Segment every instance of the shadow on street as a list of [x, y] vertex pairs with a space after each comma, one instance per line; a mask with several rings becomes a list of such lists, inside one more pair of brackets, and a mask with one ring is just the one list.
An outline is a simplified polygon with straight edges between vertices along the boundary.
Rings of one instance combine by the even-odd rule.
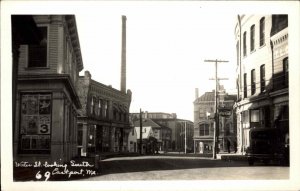
[[226, 161], [206, 159], [197, 159], [177, 158], [171, 159], [173, 158], [154, 158], [148, 157], [150, 158], [145, 158], [137, 159], [139, 158], [132, 159], [128, 159], [104, 160], [100, 162], [100, 175], [119, 173], [140, 172], [160, 170], [180, 170], [185, 169], [204, 168], [208, 168], [231, 167], [237, 167], [248, 166], [247, 162], [243, 161]]

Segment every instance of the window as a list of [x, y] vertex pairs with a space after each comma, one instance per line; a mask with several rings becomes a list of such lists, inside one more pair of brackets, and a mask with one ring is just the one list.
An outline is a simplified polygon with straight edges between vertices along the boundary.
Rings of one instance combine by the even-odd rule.
[[262, 93], [265, 89], [265, 65], [261, 65], [260, 70], [260, 85], [261, 91]]
[[254, 95], [256, 91], [256, 79], [255, 70], [254, 68], [251, 72], [251, 95]]
[[90, 114], [94, 114], [94, 97], [92, 97], [91, 101], [90, 110], [91, 108], [90, 113]]
[[209, 134], [209, 124], [201, 124], [199, 125], [200, 133], [199, 131], [200, 135], [201, 136], [208, 136]]
[[39, 30], [42, 37], [42, 39], [39, 44], [34, 44], [28, 45], [28, 66], [29, 68], [34, 67], [47, 67], [47, 47], [48, 35], [47, 37], [48, 32], [48, 28], [46, 27], [38, 27]]
[[255, 25], [253, 25], [251, 26], [250, 37], [251, 41], [250, 42], [250, 47], [251, 51], [253, 51], [255, 47]]
[[98, 116], [101, 116], [102, 112], [102, 103], [101, 102], [103, 101], [99, 99], [98, 106]]
[[80, 147], [81, 146], [83, 145], [83, 125], [82, 124], [78, 124], [78, 128], [77, 143]]
[[51, 98], [51, 94], [22, 94], [21, 97], [20, 133], [20, 152], [25, 154], [36, 153], [46, 154], [50, 153], [51, 119], [51, 107], [52, 103]]
[[243, 37], [243, 56], [246, 56], [247, 54], [247, 50], [246, 37], [246, 32], [244, 32]]
[[288, 86], [288, 77], [289, 79], [288, 71], [289, 73], [288, 68], [288, 57], [287, 57], [283, 59], [283, 71], [284, 81], [283, 79], [284, 86]]
[[264, 45], [265, 43], [265, 18], [264, 17], [260, 19], [260, 46]]
[[271, 36], [275, 35], [277, 33], [287, 27], [288, 27], [288, 15], [272, 15], [272, 23]]
[[260, 110], [258, 109], [254, 109], [256, 110], [250, 110], [250, 125], [251, 129], [253, 127], [258, 127], [262, 126], [260, 124]]
[[250, 110], [251, 112], [251, 120], [250, 118], [251, 122], [259, 122], [260, 118], [259, 120], [259, 110]]
[[248, 74], [244, 73], [244, 98], [248, 97], [247, 96], [247, 75]]

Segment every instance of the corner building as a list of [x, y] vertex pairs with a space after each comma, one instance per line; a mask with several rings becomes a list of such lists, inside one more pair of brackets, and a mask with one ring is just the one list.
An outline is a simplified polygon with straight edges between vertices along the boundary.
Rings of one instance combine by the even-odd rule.
[[[194, 137], [195, 153], [209, 153], [213, 152], [214, 140], [214, 133], [215, 129], [214, 126], [215, 118], [214, 114], [216, 109], [215, 106], [215, 89], [211, 92], [206, 92], [198, 98], [198, 90], [196, 87], [195, 101], [193, 102], [194, 106]], [[234, 112], [233, 106], [237, 96], [226, 93], [224, 87], [220, 86], [219, 90], [220, 90], [218, 97], [219, 109], [219, 113], [221, 109], [226, 109], [230, 114], [229, 116], [225, 116], [219, 115], [219, 128], [217, 132], [218, 136], [218, 149], [222, 151], [227, 151], [227, 141], [231, 142], [230, 143], [230, 150], [233, 151], [235, 150], [236, 138], [236, 116]]]
[[288, 15], [238, 15], [235, 30], [236, 47], [237, 57], [237, 67], [236, 71], [237, 75], [238, 99], [235, 105], [237, 116], [237, 128], [238, 152], [244, 153], [249, 144], [249, 130], [252, 128], [278, 128], [284, 134], [289, 135], [289, 92], [288, 69]]
[[131, 130], [131, 126], [129, 122], [129, 111], [131, 100], [131, 91], [127, 89], [127, 93], [115, 89], [110, 86], [105, 85], [93, 80], [89, 72], [85, 70], [85, 75], [79, 77], [77, 87], [82, 107], [79, 111], [78, 120], [78, 150], [80, 155], [84, 156], [107, 152], [119, 152], [128, 151], [128, 136]]
[[14, 99], [13, 102], [14, 121], [13, 128], [13, 156], [15, 161], [61, 161], [65, 162], [77, 155], [77, 111], [81, 106], [75, 87], [79, 72], [83, 69], [79, 40], [77, 32], [76, 20], [74, 15], [12, 15], [13, 66], [13, 88]]

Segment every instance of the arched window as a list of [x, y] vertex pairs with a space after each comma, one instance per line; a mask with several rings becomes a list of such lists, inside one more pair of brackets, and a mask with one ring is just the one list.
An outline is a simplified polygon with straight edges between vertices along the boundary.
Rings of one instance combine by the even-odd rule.
[[260, 19], [260, 30], [259, 28], [260, 32], [260, 38], [259, 36], [260, 40], [260, 46], [264, 45], [265, 43], [265, 17], [264, 17]]

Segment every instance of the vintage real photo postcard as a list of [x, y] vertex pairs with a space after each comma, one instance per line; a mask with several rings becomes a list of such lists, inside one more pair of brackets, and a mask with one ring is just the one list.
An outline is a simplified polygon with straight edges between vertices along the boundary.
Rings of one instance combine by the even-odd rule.
[[299, 175], [298, 153], [299, 139], [298, 117], [299, 95], [299, 38], [299, 2], [293, 1], [244, 2], [234, 1], [72, 1], [18, 1], [3, 1], [1, 5], [1, 185], [4, 190], [30, 189], [103, 190], [260, 190], [298, 190], [300, 186], [296, 180]]

